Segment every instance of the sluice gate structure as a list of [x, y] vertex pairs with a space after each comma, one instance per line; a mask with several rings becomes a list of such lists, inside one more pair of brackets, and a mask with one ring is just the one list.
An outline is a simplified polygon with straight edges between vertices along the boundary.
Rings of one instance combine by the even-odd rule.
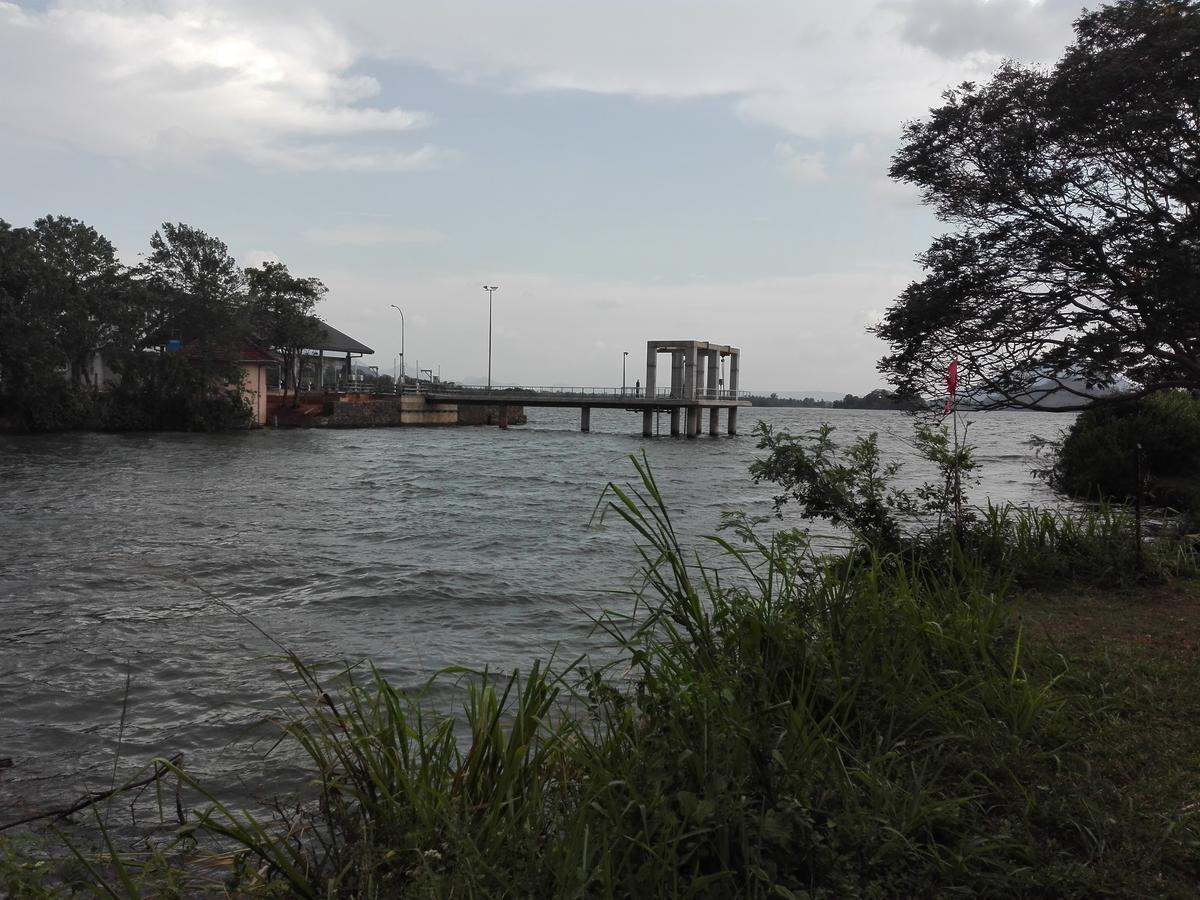
[[[494, 406], [498, 409], [498, 427], [508, 428], [508, 406], [535, 407], [572, 407], [580, 409], [580, 431], [590, 431], [590, 413], [593, 408], [623, 409], [643, 413], [642, 434], [647, 437], [654, 436], [657, 414], [670, 413], [670, 435], [694, 438], [700, 434], [706, 412], [708, 435], [720, 435], [720, 410], [726, 410], [726, 430], [729, 435], [737, 435], [737, 409], [751, 404], [739, 398], [740, 351], [736, 348], [705, 341], [648, 341], [644, 383], [639, 379], [634, 387], [608, 388], [557, 387], [467, 387], [431, 386], [424, 391], [428, 402]], [[658, 384], [659, 356], [670, 354], [669, 379], [665, 385]], [[725, 364], [728, 359], [728, 384], [725, 377]]]

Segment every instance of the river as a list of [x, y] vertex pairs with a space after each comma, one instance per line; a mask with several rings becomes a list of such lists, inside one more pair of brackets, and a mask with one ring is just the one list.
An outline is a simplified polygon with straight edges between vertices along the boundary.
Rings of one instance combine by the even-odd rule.
[[[0, 773], [0, 825], [21, 810], [110, 783], [123, 709], [122, 759], [133, 767], [157, 754], [187, 753], [189, 768], [228, 784], [253, 772], [245, 730], [282, 696], [280, 652], [247, 619], [305, 659], [341, 662], [375, 661], [399, 686], [416, 687], [447, 664], [506, 671], [555, 652], [563, 659], [589, 647], [590, 616], [604, 608], [626, 606], [637, 579], [633, 536], [614, 516], [599, 524], [591, 519], [604, 485], [634, 475], [627, 456], [645, 451], [678, 526], [691, 539], [716, 530], [723, 509], [770, 514], [772, 485], [754, 485], [746, 472], [757, 451], [749, 429], [760, 418], [796, 432], [830, 420], [840, 442], [876, 430], [885, 455], [910, 458], [911, 420], [900, 413], [793, 409], [743, 409], [741, 437], [642, 440], [638, 414], [593, 410], [591, 434], [579, 434], [577, 410], [534, 410], [523, 428], [272, 430], [220, 435], [151, 434], [0, 437], [0, 754], [15, 764]], [[1031, 475], [1030, 435], [1055, 436], [1072, 418], [1058, 413], [973, 414], [970, 437], [982, 465], [975, 499], [1055, 504], [1055, 494]], [[906, 477], [915, 480], [921, 467], [909, 462]]]

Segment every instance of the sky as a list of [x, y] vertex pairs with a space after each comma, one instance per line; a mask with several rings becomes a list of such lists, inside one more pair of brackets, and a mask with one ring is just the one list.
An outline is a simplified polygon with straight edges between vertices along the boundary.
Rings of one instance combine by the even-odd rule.
[[403, 347], [409, 372], [428, 367], [447, 379], [478, 380], [487, 374], [488, 284], [497, 285], [492, 308], [492, 381], [505, 384], [615, 386], [643, 376], [646, 340], [702, 339], [740, 347], [743, 389], [865, 393], [884, 384], [874, 365], [887, 348], [866, 330], [920, 272], [914, 258], [942, 228], [912, 190], [885, 175], [905, 122], [922, 117], [955, 83], [985, 80], [1005, 58], [1051, 64], [1069, 41], [1080, 0], [790, 0], [475, 0], [468, 2], [249, 0], [54, 0], [0, 4], [0, 218], [21, 226], [49, 213], [80, 218], [111, 239], [126, 262], [135, 265], [160, 222], [184, 222], [223, 239], [242, 266], [282, 260], [294, 275], [319, 277], [330, 290], [318, 314], [377, 351], [368, 361], [390, 374]]

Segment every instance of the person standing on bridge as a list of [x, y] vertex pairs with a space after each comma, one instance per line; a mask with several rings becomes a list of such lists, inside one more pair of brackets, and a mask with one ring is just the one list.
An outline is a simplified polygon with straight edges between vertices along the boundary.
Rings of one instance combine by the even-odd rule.
[[635, 380], [635, 397], [640, 397], [640, 379]]

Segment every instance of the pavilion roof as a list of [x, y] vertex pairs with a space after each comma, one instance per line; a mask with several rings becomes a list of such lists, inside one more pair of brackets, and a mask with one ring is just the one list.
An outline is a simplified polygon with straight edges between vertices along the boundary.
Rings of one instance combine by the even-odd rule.
[[370, 355], [374, 353], [373, 349], [344, 333], [323, 322], [320, 322], [318, 332], [320, 338], [310, 344], [306, 349], [320, 351], [366, 355]]

